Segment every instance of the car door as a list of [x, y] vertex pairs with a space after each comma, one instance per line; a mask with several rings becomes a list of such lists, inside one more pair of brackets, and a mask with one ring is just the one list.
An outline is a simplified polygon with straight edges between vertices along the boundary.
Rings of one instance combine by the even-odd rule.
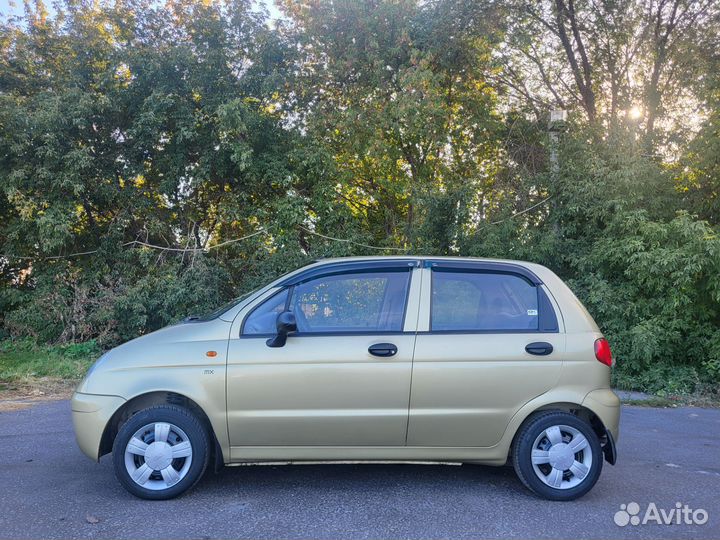
[[[228, 426], [231, 446], [384, 446], [405, 445], [411, 371], [419, 298], [419, 283], [413, 275], [417, 261], [391, 261], [346, 265], [329, 265], [279, 288], [274, 294], [253, 306], [244, 317], [240, 334], [229, 339], [227, 378]], [[273, 336], [277, 315], [284, 310], [294, 312], [298, 331], [290, 333], [284, 347], [269, 347], [266, 341]]]
[[490, 447], [500, 440], [512, 416], [523, 404], [552, 388], [559, 378], [565, 345], [553, 304], [539, 279], [521, 266], [501, 263], [436, 261], [425, 264], [419, 328], [414, 357], [408, 433], [408, 446]]

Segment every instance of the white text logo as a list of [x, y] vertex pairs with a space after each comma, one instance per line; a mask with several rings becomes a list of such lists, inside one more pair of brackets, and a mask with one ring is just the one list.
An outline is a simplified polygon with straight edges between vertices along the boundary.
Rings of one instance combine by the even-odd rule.
[[614, 518], [616, 525], [623, 527], [629, 524], [633, 526], [650, 524], [669, 525], [704, 525], [708, 520], [708, 514], [706, 510], [702, 509], [692, 509], [686, 504], [679, 502], [676, 503], [674, 508], [667, 510], [662, 508], [658, 508], [656, 504], [651, 502], [647, 507], [643, 515], [639, 504], [635, 502], [629, 503], [620, 505], [620, 510], [615, 513]]

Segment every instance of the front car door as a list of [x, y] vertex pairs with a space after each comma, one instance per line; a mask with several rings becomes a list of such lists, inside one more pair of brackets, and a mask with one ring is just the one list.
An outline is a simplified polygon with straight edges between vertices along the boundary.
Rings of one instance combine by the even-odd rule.
[[[408, 436], [408, 446], [487, 447], [496, 444], [501, 438], [511, 418], [522, 405], [555, 386], [560, 375], [565, 345], [565, 334], [560, 332], [559, 320], [549, 294], [537, 277], [521, 266], [507, 263], [438, 260], [426, 262], [417, 340], [413, 367]], [[532, 354], [525, 348], [532, 343], [545, 343], [553, 348], [548, 354]], [[529, 347], [533, 352], [547, 353], [547, 350]]]
[[[413, 259], [327, 264], [290, 279], [241, 312], [242, 323], [239, 335], [231, 336], [228, 352], [227, 377], [228, 427], [233, 457], [254, 455], [241, 447], [333, 446], [403, 446], [406, 438], [411, 369], [418, 309], [421, 270]], [[297, 332], [291, 333], [283, 347], [269, 347], [266, 342], [275, 332], [275, 320], [281, 311], [293, 311], [297, 321]]]

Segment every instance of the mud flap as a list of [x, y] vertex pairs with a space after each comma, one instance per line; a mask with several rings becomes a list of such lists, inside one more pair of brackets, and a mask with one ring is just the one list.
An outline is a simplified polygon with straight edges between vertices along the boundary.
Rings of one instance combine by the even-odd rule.
[[615, 465], [617, 458], [617, 451], [614, 439], [610, 431], [606, 429], [606, 434], [607, 442], [603, 446], [603, 453], [606, 461], [611, 465]]

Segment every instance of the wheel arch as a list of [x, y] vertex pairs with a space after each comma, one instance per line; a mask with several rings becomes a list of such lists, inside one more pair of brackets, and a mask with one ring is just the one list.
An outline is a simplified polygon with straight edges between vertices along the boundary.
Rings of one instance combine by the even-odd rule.
[[213, 426], [208, 416], [200, 405], [190, 398], [180, 393], [168, 391], [151, 391], [136, 396], [128, 400], [117, 409], [106, 425], [102, 434], [99, 447], [98, 458], [111, 452], [114, 440], [123, 424], [131, 417], [138, 412], [149, 407], [168, 404], [182, 407], [195, 414], [205, 426], [211, 437], [211, 459], [216, 471], [224, 465], [224, 455]]
[[581, 404], [570, 402], [559, 402], [548, 403], [538, 407], [526, 414], [513, 435], [513, 442], [524, 425], [531, 421], [533, 417], [540, 413], [550, 411], [559, 411], [571, 413], [583, 419], [589, 423], [598, 437], [604, 436], [606, 432], [606, 428], [600, 418], [595, 412]]
[[546, 403], [528, 411], [517, 425], [513, 433], [511, 442], [508, 451], [508, 460], [512, 456], [516, 443], [516, 439], [524, 426], [539, 414], [550, 411], [557, 411], [570, 413], [586, 421], [591, 427], [597, 436], [606, 459], [610, 464], [614, 464], [616, 458], [614, 441], [611, 433], [606, 427], [599, 415], [589, 408], [579, 403], [567, 401], [558, 401], [556, 402]]

